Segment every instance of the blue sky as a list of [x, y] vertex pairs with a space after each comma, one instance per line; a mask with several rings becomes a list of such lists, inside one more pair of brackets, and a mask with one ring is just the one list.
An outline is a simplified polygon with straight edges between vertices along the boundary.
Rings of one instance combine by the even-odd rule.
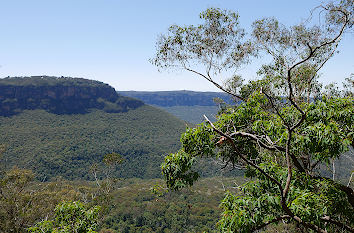
[[[200, 78], [185, 72], [173, 73], [168, 71], [160, 73], [148, 61], [154, 54], [155, 42], [159, 34], [166, 32], [169, 25], [174, 24], [185, 25], [199, 23], [198, 14], [209, 7], [218, 7], [239, 12], [240, 16], [241, 26], [248, 29], [253, 21], [262, 17], [273, 16], [285, 24], [290, 25], [299, 22], [308, 16], [310, 10], [322, 2], [318, 0], [246, 0], [181, 0], [177, 1], [163, 0], [133, 0], [127, 1], [113, 0], [0, 0], [0, 77], [17, 76], [46, 75], [80, 77], [102, 81], [111, 85], [118, 90], [182, 90], [213, 91], [217, 90], [210, 84]], [[354, 34], [348, 34], [344, 38], [340, 48], [341, 52], [326, 65], [322, 71], [321, 81], [327, 83], [335, 81], [340, 82], [354, 72]], [[256, 65], [241, 69], [239, 73], [246, 79], [255, 78]]]

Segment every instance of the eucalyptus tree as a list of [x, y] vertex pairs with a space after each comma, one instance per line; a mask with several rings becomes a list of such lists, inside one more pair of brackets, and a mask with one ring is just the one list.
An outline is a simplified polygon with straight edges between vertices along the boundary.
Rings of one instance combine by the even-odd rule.
[[63, 201], [56, 206], [55, 211], [55, 216], [54, 220], [44, 220], [38, 223], [34, 226], [29, 228], [27, 232], [38, 233], [55, 233], [59, 232], [64, 233], [96, 233], [95, 229], [98, 228], [98, 219], [100, 207], [98, 206], [94, 206], [90, 208], [84, 204], [78, 201], [71, 202]]
[[[322, 86], [318, 79], [320, 70], [335, 53], [343, 35], [353, 27], [353, 0], [343, 0], [336, 3], [331, 2], [320, 6], [313, 11], [313, 15], [319, 11], [319, 16], [290, 27], [283, 25], [274, 18], [266, 18], [255, 21], [252, 26], [252, 31], [249, 35], [239, 26], [239, 15], [232, 11], [210, 8], [200, 14], [202, 24], [194, 26], [171, 26], [166, 34], [162, 35], [156, 43], [157, 51], [151, 62], [160, 69], [182, 69], [193, 73], [205, 79], [223, 91], [233, 96], [238, 103], [220, 112], [215, 123], [206, 118], [205, 122], [194, 128], [189, 128], [181, 137], [182, 146], [179, 152], [166, 156], [162, 168], [168, 189], [177, 190], [194, 183], [200, 177], [193, 167], [198, 157], [213, 157], [224, 162], [226, 167], [230, 166], [245, 169], [245, 174], [253, 179], [239, 187], [240, 191], [237, 195], [228, 192], [221, 204], [224, 211], [218, 224], [219, 230], [223, 232], [250, 232], [259, 230], [269, 225], [284, 222], [295, 223], [299, 228], [317, 232], [354, 231], [354, 194], [350, 184], [344, 185], [330, 177], [321, 176], [320, 167], [328, 165], [334, 160], [339, 158], [353, 143], [354, 122], [353, 107], [353, 95], [341, 91], [335, 96], [328, 95], [322, 91]], [[236, 74], [237, 68], [255, 59], [255, 57], [270, 56], [270, 62], [262, 65], [258, 72], [258, 79], [246, 83]], [[220, 84], [218, 76], [229, 75], [224, 84]]]

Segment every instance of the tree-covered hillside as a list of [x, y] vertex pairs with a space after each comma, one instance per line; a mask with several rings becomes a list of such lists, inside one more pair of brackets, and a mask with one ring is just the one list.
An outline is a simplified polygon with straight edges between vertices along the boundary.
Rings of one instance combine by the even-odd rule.
[[124, 177], [138, 177], [145, 178], [158, 177], [160, 173], [159, 165], [162, 160], [162, 155], [171, 152], [176, 151], [179, 145], [179, 138], [181, 133], [185, 128], [185, 123], [169, 114], [163, 111], [150, 106], [145, 105], [134, 110], [122, 113], [109, 113], [99, 110], [93, 110], [86, 114], [58, 115], [41, 110], [32, 110], [10, 117], [0, 117], [0, 140], [7, 148], [3, 156], [2, 161], [8, 168], [14, 165], [31, 169], [41, 177], [49, 179], [55, 176], [62, 176], [67, 179], [86, 179], [91, 177], [89, 169], [93, 163], [100, 162], [105, 154], [115, 152], [123, 155], [126, 161], [117, 171], [116, 175]]
[[175, 151], [178, 147], [180, 134], [185, 128], [184, 122], [163, 111], [144, 105], [142, 101], [120, 95], [110, 86], [101, 82], [78, 78], [38, 76], [34, 77], [11, 77], [0, 79], [0, 142], [7, 147], [1, 162], [7, 167], [16, 166], [32, 169], [42, 179], [46, 180], [57, 176], [61, 176], [67, 179], [86, 179], [91, 177], [90, 168], [95, 163], [100, 164], [104, 155], [113, 152], [123, 155], [126, 161], [115, 174], [124, 177], [156, 177], [160, 175], [159, 166], [163, 154]]
[[61, 77], [36, 76], [30, 77], [11, 77], [0, 79], [0, 116], [10, 116], [18, 113], [24, 110], [43, 109], [49, 112], [57, 114], [67, 114], [86, 113], [91, 108], [101, 109], [107, 112], [124, 112], [138, 107], [144, 104], [140, 101], [118, 95], [114, 89], [107, 84], [101, 82], [79, 78]]
[[[1, 162], [7, 169], [16, 166], [33, 170], [40, 179], [47, 180], [60, 176], [70, 180], [81, 179], [92, 179], [90, 168], [94, 165], [100, 167], [104, 155], [114, 152], [122, 155], [125, 161], [113, 175], [121, 177], [157, 178], [161, 175], [160, 166], [164, 155], [177, 151], [181, 134], [186, 128], [185, 122], [164, 111], [151, 106], [145, 105], [142, 101], [120, 95], [109, 85], [96, 81], [76, 78], [40, 76], [36, 77], [17, 77], [0, 79], [0, 133], [0, 145], [4, 144], [6, 149]], [[199, 165], [200, 170], [207, 170], [203, 175], [221, 174], [213, 161], [202, 161]]]

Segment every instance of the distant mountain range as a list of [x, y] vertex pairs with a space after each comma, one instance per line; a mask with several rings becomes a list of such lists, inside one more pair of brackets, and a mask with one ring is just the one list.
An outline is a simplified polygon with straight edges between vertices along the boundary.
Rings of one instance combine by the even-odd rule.
[[227, 104], [233, 104], [234, 102], [232, 98], [228, 94], [220, 92], [202, 92], [188, 91], [185, 90], [181, 91], [159, 91], [155, 92], [135, 91], [118, 91], [121, 95], [138, 99], [144, 102], [144, 103], [158, 107], [176, 116], [181, 119], [191, 123], [196, 124], [200, 123], [204, 121], [203, 114], [207, 115], [210, 119], [214, 119], [218, 111], [220, 102], [216, 104], [215, 100], [216, 98], [223, 101]]
[[164, 154], [175, 152], [179, 147], [179, 136], [185, 129], [185, 122], [162, 110], [146, 105], [142, 101], [120, 95], [109, 85], [96, 81], [66, 77], [34, 76], [36, 77], [15, 77], [0, 79], [0, 145], [6, 145], [6, 150], [1, 159], [0, 164], [6, 168], [17, 166], [32, 169], [40, 179], [50, 179], [54, 177], [61, 176], [67, 179], [91, 179], [90, 167], [96, 163], [100, 164], [105, 154], [115, 152], [121, 154], [126, 162], [116, 170], [116, 175], [123, 177], [130, 177], [151, 178], [160, 176], [160, 165]]
[[[105, 154], [115, 152], [124, 156], [125, 162], [116, 169], [115, 174], [119, 177], [155, 178], [161, 176], [160, 166], [165, 154], [175, 152], [180, 148], [179, 139], [186, 127], [186, 122], [160, 109], [145, 104], [140, 100], [120, 95], [109, 85], [96, 81], [66, 77], [34, 76], [36, 77], [16, 77], [0, 79], [0, 145], [6, 145], [6, 150], [0, 159], [0, 163], [5, 169], [16, 166], [33, 170], [41, 180], [50, 180], [59, 176], [69, 180], [82, 179], [91, 179], [90, 167], [97, 163], [98, 167], [103, 166], [101, 162]], [[169, 100], [181, 104], [186, 104], [190, 100], [197, 104], [212, 104], [211, 95], [207, 98], [199, 93], [183, 92], [189, 96], [181, 101], [178, 95]], [[196, 164], [203, 175], [221, 175], [219, 168], [214, 162], [210, 161], [200, 161]], [[191, 95], [197, 99], [192, 100]], [[211, 107], [207, 105], [201, 107]]]
[[[0, 79], [0, 145], [6, 145], [6, 151], [0, 159], [0, 164], [7, 169], [14, 166], [32, 169], [41, 180], [48, 180], [60, 176], [70, 180], [91, 178], [90, 167], [96, 163], [100, 164], [105, 154], [115, 152], [121, 154], [126, 161], [114, 171], [117, 176], [124, 177], [156, 178], [161, 176], [160, 165], [165, 154], [176, 152], [179, 148], [179, 139], [186, 127], [185, 120], [196, 124], [203, 121], [202, 115], [206, 113], [212, 120], [219, 108], [212, 99], [217, 98], [223, 99], [229, 104], [233, 100], [225, 94], [216, 92], [170, 91], [162, 92], [117, 92], [111, 87], [105, 83], [89, 80], [64, 77], [35, 76], [37, 77], [19, 77]], [[337, 178], [345, 180], [352, 167], [353, 149], [341, 160], [336, 163], [338, 173]], [[231, 174], [221, 170], [213, 160], [207, 161], [198, 161], [197, 165], [202, 174], [208, 176], [212, 175]], [[168, 111], [176, 116], [170, 115]]]
[[119, 93], [125, 96], [135, 98], [141, 100], [146, 104], [155, 105], [163, 107], [182, 106], [217, 106], [213, 99], [218, 98], [224, 100], [226, 103], [231, 104], [233, 103], [233, 99], [228, 94], [221, 92], [198, 92], [192, 91], [182, 90], [180, 91], [159, 91], [155, 92], [139, 91], [119, 91]]

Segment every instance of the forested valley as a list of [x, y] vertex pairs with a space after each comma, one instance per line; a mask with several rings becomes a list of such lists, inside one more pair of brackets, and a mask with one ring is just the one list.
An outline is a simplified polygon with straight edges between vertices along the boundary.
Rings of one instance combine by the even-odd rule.
[[[341, 78], [341, 83], [323, 81], [321, 76], [340, 49], [345, 37], [352, 34], [354, 26], [354, 0], [323, 1], [297, 24], [283, 24], [274, 17], [266, 17], [254, 20], [248, 27], [242, 28], [239, 12], [210, 6], [200, 13], [196, 24], [172, 24], [156, 38], [154, 54], [147, 61], [159, 72], [169, 71], [193, 75], [221, 92], [175, 91], [119, 91], [106, 83], [89, 79], [60, 76], [10, 76], [0, 79], [0, 233], [60, 233], [166, 232], [218, 232], [237, 233], [262, 232], [341, 233], [354, 231], [354, 73], [346, 73], [345, 77], [331, 77], [332, 81]], [[107, 56], [133, 73], [122, 81], [140, 80], [135, 77], [150, 72], [142, 66], [128, 65], [129, 56], [121, 55], [128, 47], [115, 52], [104, 34], [99, 47], [76, 53], [84, 60], [70, 66], [91, 68], [90, 72], [95, 73], [95, 65], [104, 64], [108, 69]], [[96, 20], [72, 30], [73, 39], [82, 30], [100, 25], [98, 18], [107, 16], [95, 8], [93, 16], [99, 15]], [[116, 39], [124, 39], [143, 53], [144, 48], [131, 37], [115, 34]], [[257, 68], [252, 76], [239, 73], [243, 69], [252, 69]], [[136, 85], [145, 88], [154, 81], [141, 80]], [[99, 41], [101, 34], [95, 31], [87, 38]], [[160, 79], [149, 88], [158, 90], [164, 82]], [[113, 29], [103, 23], [98, 30]], [[139, 17], [140, 13], [133, 6], [135, 17]], [[65, 56], [65, 63], [76, 63]], [[132, 60], [137, 61], [141, 58], [135, 54]], [[78, 40], [81, 46], [85, 46], [85, 41]], [[73, 50], [70, 46], [62, 49]], [[114, 18], [116, 13], [108, 16]]]
[[[45, 219], [55, 219], [55, 207], [64, 201], [68, 202], [79, 201], [88, 207], [101, 206], [97, 219], [97, 230], [103, 232], [178, 232], [186, 230], [190, 232], [216, 231], [215, 225], [220, 214], [218, 205], [223, 196], [225, 186], [236, 186], [226, 178], [221, 182], [217, 179], [206, 177], [243, 175], [241, 171], [221, 171], [221, 166], [210, 160], [201, 161], [198, 166], [203, 178], [198, 188], [176, 193], [165, 194], [154, 191], [155, 187], [163, 185], [160, 167], [165, 154], [176, 152], [180, 146], [179, 140], [181, 132], [193, 124], [183, 121], [172, 115], [135, 99], [121, 96], [115, 92], [111, 92], [112, 88], [105, 84], [89, 80], [64, 77], [11, 77], [0, 80], [2, 110], [0, 115], [1, 171], [0, 232], [24, 232], [38, 222]], [[107, 160], [106, 155], [112, 155], [112, 161]], [[114, 156], [120, 157], [115, 162]], [[32, 103], [47, 103], [34, 105]]]

